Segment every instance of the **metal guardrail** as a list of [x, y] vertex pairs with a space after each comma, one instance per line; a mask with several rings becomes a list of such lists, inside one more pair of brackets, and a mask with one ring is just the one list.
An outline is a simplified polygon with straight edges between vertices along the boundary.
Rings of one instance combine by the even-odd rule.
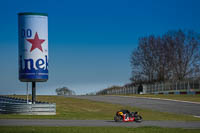
[[56, 115], [56, 104], [54, 103], [41, 102], [37, 102], [34, 104], [27, 104], [25, 99], [12, 98], [10, 97], [0, 96], [0, 113], [3, 114], [14, 114], [31, 115]]
[[189, 92], [196, 91], [200, 91], [200, 81], [198, 80], [190, 80], [186, 81], [182, 81], [172, 82], [161, 83], [147, 84], [146, 87], [147, 93], [152, 93], [167, 92], [165, 91], [170, 92], [178, 92], [185, 91]]
[[[144, 84], [143, 85], [143, 89], [142, 94], [157, 94], [161, 93], [166, 94], [172, 94], [170, 93], [177, 94], [183, 94], [180, 92], [185, 92], [185, 94], [197, 94], [196, 92], [200, 93], [200, 80], [188, 80], [186, 81], [168, 82], [162, 83]], [[100, 91], [95, 94], [99, 95], [119, 95], [134, 94], [138, 94], [138, 87], [139, 85], [134, 86], [132, 85], [128, 86], [125, 86], [118, 88], [105, 89]]]

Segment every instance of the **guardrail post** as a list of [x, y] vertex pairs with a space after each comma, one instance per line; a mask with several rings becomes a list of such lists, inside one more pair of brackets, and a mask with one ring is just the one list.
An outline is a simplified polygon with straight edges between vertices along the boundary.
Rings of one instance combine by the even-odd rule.
[[36, 98], [36, 82], [32, 82], [32, 104], [35, 104]]
[[28, 92], [28, 87], [29, 89], [28, 83], [27, 81], [27, 105], [29, 103]]
[[198, 82], [199, 86], [198, 86], [200, 90], [200, 81]]

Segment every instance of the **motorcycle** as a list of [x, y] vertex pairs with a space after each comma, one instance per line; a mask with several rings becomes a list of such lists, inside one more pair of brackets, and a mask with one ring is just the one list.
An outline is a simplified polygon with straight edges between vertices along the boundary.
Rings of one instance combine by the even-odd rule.
[[134, 122], [132, 121], [138, 122], [142, 122], [143, 119], [141, 115], [140, 116], [138, 112], [131, 112], [128, 110], [119, 110], [121, 111], [117, 111], [115, 116], [114, 117], [114, 121], [117, 122]]

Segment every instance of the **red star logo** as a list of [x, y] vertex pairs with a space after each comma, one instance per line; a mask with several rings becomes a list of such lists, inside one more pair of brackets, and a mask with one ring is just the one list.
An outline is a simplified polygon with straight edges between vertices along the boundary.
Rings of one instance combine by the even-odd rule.
[[46, 40], [42, 39], [39, 39], [37, 32], [36, 33], [34, 39], [25, 39], [32, 44], [32, 46], [30, 52], [31, 52], [35, 49], [37, 48], [41, 50], [43, 53], [42, 45], [41, 47], [42, 43]]

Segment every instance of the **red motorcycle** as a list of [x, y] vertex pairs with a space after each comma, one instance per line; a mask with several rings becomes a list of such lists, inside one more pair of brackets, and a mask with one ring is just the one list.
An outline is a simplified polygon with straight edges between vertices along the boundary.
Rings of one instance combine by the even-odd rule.
[[119, 110], [121, 111], [117, 111], [115, 117], [114, 118], [115, 122], [134, 122], [132, 121], [138, 122], [142, 122], [142, 118], [143, 120], [142, 116], [140, 116], [138, 112], [131, 112], [128, 110]]

